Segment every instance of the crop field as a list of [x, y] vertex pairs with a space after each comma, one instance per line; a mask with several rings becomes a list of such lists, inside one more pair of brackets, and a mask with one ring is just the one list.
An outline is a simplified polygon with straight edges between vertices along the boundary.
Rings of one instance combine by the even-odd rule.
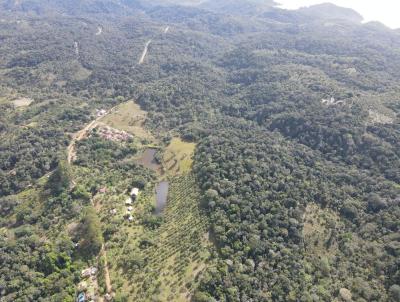
[[178, 175], [187, 174], [191, 169], [193, 161], [192, 157], [195, 149], [196, 145], [195, 143], [187, 142], [184, 141], [179, 138], [173, 138], [170, 143], [167, 147], [164, 154], [163, 161], [163, 165], [168, 175]]
[[[123, 241], [123, 248], [113, 249], [109, 248], [109, 259], [113, 259], [111, 267], [113, 282], [116, 287], [116, 292], [126, 296], [135, 301], [147, 301], [151, 299], [155, 301], [188, 301], [193, 290], [198, 281], [200, 272], [205, 269], [209, 255], [209, 244], [206, 236], [208, 228], [207, 219], [199, 208], [199, 194], [192, 174], [175, 178], [170, 182], [170, 188], [167, 206], [164, 210], [162, 222], [158, 227], [150, 228], [144, 224], [125, 224], [109, 245], [114, 246]], [[139, 201], [139, 206], [143, 208], [143, 201], [152, 202], [150, 195]], [[144, 218], [137, 215], [146, 215], [140, 210], [135, 214], [137, 219]]]

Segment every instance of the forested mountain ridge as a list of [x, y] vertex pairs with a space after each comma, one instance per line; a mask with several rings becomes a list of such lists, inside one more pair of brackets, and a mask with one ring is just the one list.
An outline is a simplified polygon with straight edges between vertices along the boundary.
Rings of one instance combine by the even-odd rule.
[[[70, 229], [78, 222], [84, 226], [94, 215], [83, 211], [101, 184], [85, 182], [71, 190], [68, 183], [54, 189], [54, 177], [68, 178], [71, 171], [50, 174], [64, 169], [65, 151], [74, 133], [93, 119], [97, 109], [110, 108], [132, 98], [147, 112], [146, 128], [154, 133], [169, 133], [160, 139], [167, 141], [172, 133], [197, 143], [193, 171], [202, 196], [201, 206], [205, 208], [211, 223], [210, 236], [216, 251], [211, 253], [211, 263], [200, 276], [190, 296], [193, 301], [396, 301], [400, 298], [399, 256], [400, 252], [400, 100], [400, 33], [375, 23], [362, 24], [358, 13], [326, 4], [296, 11], [277, 9], [268, 0], [263, 10], [253, 9], [260, 1], [171, 1], [172, 5], [128, 0], [52, 1], [0, 1], [0, 158], [0, 250], [0, 301], [74, 301], [82, 261], [94, 261], [97, 249], [93, 248], [93, 255], [84, 255], [75, 249]], [[95, 137], [80, 144], [80, 162], [86, 168], [95, 165], [113, 179], [137, 177], [148, 182], [155, 175], [132, 164], [123, 165], [111, 159], [124, 162], [135, 149], [131, 146], [103, 141]], [[97, 225], [106, 244], [115, 245], [111, 238], [114, 230], [102, 220]], [[117, 284], [116, 301], [131, 301], [133, 295]], [[130, 263], [146, 274], [146, 266], [131, 254]], [[162, 292], [142, 298], [143, 301], [162, 300]], [[142, 64], [137, 64], [149, 39], [148, 52]]]

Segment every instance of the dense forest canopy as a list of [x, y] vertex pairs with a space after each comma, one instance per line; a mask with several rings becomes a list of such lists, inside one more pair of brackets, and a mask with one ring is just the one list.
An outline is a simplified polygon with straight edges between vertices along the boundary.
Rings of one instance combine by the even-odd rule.
[[[104, 229], [90, 202], [102, 185], [128, 181], [141, 187], [154, 179], [154, 173], [128, 161], [137, 151], [134, 142], [106, 142], [96, 135], [78, 144], [76, 164], [84, 170], [96, 169], [98, 178], [76, 184], [65, 153], [77, 132], [96, 117], [97, 110], [110, 108], [132, 99], [148, 113], [144, 125], [152, 134], [169, 133], [162, 140], [169, 142], [171, 133], [197, 144], [193, 167], [194, 178], [201, 193], [199, 205], [204, 208], [210, 221], [210, 240], [215, 251], [211, 253], [212, 264], [202, 273], [190, 298], [196, 302], [227, 301], [400, 301], [400, 31], [390, 29], [379, 23], [362, 23], [362, 17], [355, 11], [327, 4], [292, 11], [276, 8], [274, 1], [237, 0], [202, 1], [86, 0], [0, 0], [0, 301], [74, 301], [82, 263], [92, 263], [117, 228], [110, 226]], [[135, 254], [130, 261], [145, 271], [144, 262]], [[115, 301], [129, 301], [129, 293], [117, 293]], [[162, 225], [162, 219], [146, 218], [155, 227]]]

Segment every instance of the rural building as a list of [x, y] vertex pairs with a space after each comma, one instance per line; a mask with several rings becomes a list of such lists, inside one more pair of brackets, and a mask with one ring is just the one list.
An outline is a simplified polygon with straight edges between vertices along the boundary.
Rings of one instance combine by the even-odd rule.
[[97, 117], [101, 117], [105, 115], [107, 112], [105, 109], [100, 109], [102, 110], [97, 110], [97, 114], [96, 112]]
[[125, 205], [132, 205], [133, 201], [131, 197], [128, 197], [125, 202]]
[[133, 188], [131, 191], [130, 196], [134, 199], [138, 196], [139, 192], [139, 189], [137, 188]]
[[92, 267], [82, 270], [81, 275], [82, 278], [87, 278], [93, 275], [96, 275], [97, 271], [97, 268], [95, 267]]

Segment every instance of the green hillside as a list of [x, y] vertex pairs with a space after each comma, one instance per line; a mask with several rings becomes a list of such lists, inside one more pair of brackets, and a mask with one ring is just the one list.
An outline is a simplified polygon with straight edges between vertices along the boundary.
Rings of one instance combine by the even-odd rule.
[[[0, 301], [74, 301], [81, 292], [96, 301], [188, 301], [196, 302], [277, 301], [400, 301], [399, 257], [400, 253], [400, 32], [372, 22], [364, 24], [358, 12], [327, 4], [292, 11], [275, 8], [273, 1], [176, 1], [92, 0], [78, 1], [0, 0], [0, 222]], [[159, 184], [168, 182], [165, 203], [159, 200]], [[128, 201], [133, 187], [140, 192]], [[81, 272], [91, 268], [89, 277]]]

